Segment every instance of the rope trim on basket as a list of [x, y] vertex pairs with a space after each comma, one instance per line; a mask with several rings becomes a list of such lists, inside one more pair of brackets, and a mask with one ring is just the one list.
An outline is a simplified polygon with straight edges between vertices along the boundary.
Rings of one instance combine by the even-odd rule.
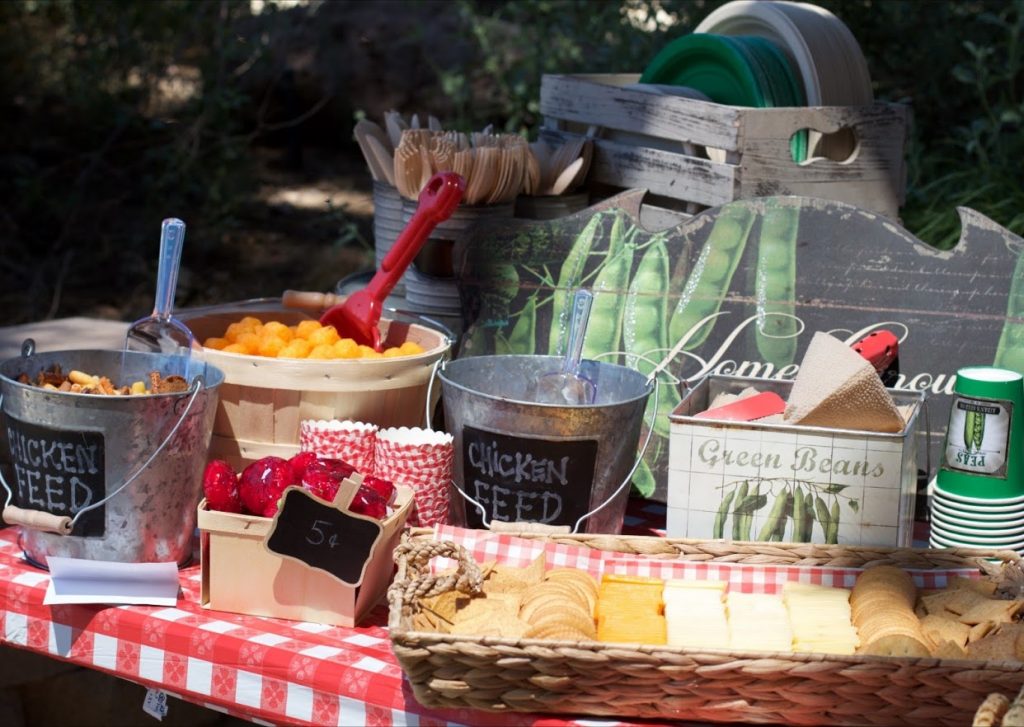
[[[400, 567], [400, 573], [389, 589], [389, 600], [397, 597], [401, 599], [403, 615], [410, 615], [418, 608], [420, 599], [429, 598], [451, 590], [473, 595], [481, 594], [483, 577], [478, 565], [466, 549], [456, 544], [446, 541], [438, 542], [421, 540], [415, 541], [404, 538], [393, 554]], [[447, 557], [457, 560], [456, 572], [432, 576], [429, 571], [429, 562], [436, 557]], [[402, 578], [404, 569], [406, 581]]]

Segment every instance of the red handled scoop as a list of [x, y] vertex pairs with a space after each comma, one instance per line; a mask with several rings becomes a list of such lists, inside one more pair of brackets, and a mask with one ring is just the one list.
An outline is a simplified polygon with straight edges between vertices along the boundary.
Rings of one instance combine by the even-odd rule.
[[327, 310], [320, 318], [321, 325], [333, 325], [341, 338], [353, 338], [357, 344], [371, 346], [377, 351], [383, 350], [379, 327], [384, 302], [419, 251], [436, 225], [448, 219], [461, 201], [465, 188], [465, 180], [460, 175], [450, 172], [441, 172], [433, 176], [419, 194], [417, 210], [382, 261], [379, 269], [365, 288], [352, 294], [342, 303]]

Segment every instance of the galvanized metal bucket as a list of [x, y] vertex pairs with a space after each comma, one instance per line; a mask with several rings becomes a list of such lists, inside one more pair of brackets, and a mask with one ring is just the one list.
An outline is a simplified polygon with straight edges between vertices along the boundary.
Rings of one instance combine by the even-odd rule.
[[646, 402], [657, 384], [635, 370], [624, 366], [588, 360], [581, 362], [581, 373], [596, 384], [596, 400], [588, 405], [556, 405], [531, 402], [527, 387], [540, 376], [560, 369], [562, 356], [474, 356], [448, 362], [439, 368], [446, 427], [453, 435], [455, 456], [451, 515], [456, 524], [479, 527], [495, 521], [540, 523], [571, 528], [573, 532], [601, 533], [621, 532], [631, 477], [649, 440], [649, 435], [638, 456], [637, 448]]
[[150, 372], [167, 370], [168, 355], [136, 352], [81, 350], [36, 353], [27, 341], [20, 356], [0, 364], [3, 422], [12, 466], [0, 481], [7, 493], [4, 519], [22, 525], [21, 546], [28, 560], [44, 568], [48, 555], [123, 562], [187, 562], [191, 556], [196, 510], [201, 495], [202, 477], [216, 411], [217, 390], [224, 377], [218, 369], [193, 359], [189, 368], [190, 388], [182, 393], [118, 396], [66, 393], [17, 382], [22, 373], [31, 378], [57, 363], [65, 373], [76, 370], [95, 375], [123, 375], [126, 382], [148, 381]]

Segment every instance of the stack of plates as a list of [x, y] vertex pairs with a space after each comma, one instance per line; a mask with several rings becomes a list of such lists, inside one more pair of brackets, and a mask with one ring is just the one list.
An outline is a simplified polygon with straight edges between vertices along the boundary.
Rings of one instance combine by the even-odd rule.
[[1024, 552], [1024, 496], [1004, 499], [985, 499], [956, 494], [940, 489], [934, 479], [931, 485], [930, 507], [931, 523], [930, 546], [935, 548], [966, 547], [990, 549], [1003, 549]]
[[[763, 37], [696, 34], [681, 37], [664, 47], [646, 68], [640, 79], [641, 84], [673, 85], [696, 90], [714, 102], [730, 105], [763, 108], [805, 106], [806, 101], [803, 86], [791, 63], [774, 42]], [[807, 134], [803, 132], [794, 135], [791, 145], [794, 160], [803, 161], [807, 155]]]
[[[807, 106], [864, 106], [873, 103], [872, 86], [866, 60], [854, 36], [841, 20], [828, 11], [812, 4], [766, 0], [735, 0], [716, 9], [697, 26], [695, 32], [734, 36], [758, 36], [774, 42], [796, 68], [805, 92]], [[826, 136], [820, 148], [815, 148], [819, 134], [814, 134], [810, 143], [812, 155], [823, 155], [833, 159], [846, 159], [855, 150], [856, 140], [850, 132]]]

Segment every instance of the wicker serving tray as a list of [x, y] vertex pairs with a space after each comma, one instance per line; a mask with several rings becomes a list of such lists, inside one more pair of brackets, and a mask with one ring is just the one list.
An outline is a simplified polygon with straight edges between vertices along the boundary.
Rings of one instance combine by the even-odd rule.
[[[412, 630], [411, 621], [418, 600], [455, 588], [467, 592], [480, 571], [465, 549], [450, 542], [435, 542], [429, 528], [407, 532], [395, 554], [398, 572], [389, 592], [389, 629], [395, 655], [408, 677], [418, 701], [428, 707], [469, 708], [497, 711], [550, 712], [732, 722], [875, 725], [912, 724], [970, 725], [975, 709], [990, 691], [1013, 693], [1024, 687], [1024, 662], [955, 660], [695, 650], [678, 647], [459, 636]], [[829, 545], [711, 541], [620, 536], [523, 534], [519, 537], [653, 557], [752, 564], [851, 567], [888, 563], [911, 569], [976, 568], [997, 576], [1009, 565], [1020, 566], [1019, 556], [1010, 551], [897, 549]], [[457, 575], [431, 576], [428, 562], [435, 556], [452, 557], [460, 562]]]

